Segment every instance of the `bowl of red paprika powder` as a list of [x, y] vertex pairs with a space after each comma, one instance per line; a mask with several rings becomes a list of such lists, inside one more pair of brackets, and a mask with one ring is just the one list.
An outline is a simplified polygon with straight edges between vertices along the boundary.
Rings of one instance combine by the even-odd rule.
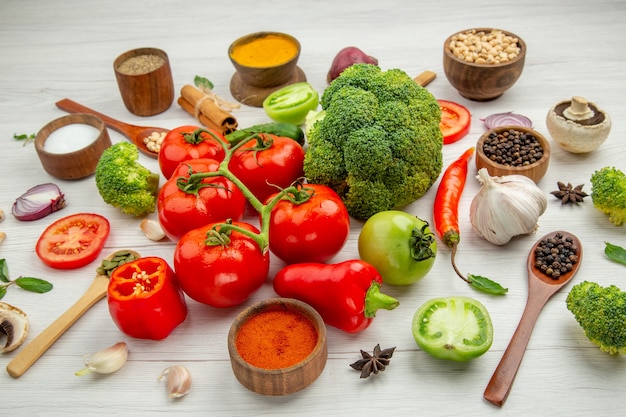
[[325, 325], [321, 317], [311, 306], [298, 300], [287, 298], [274, 298], [254, 304], [240, 313], [231, 326], [228, 337], [228, 348], [233, 372], [240, 383], [252, 391], [260, 394], [274, 396], [288, 395], [304, 389], [317, 379], [323, 370], [327, 360], [327, 345]]

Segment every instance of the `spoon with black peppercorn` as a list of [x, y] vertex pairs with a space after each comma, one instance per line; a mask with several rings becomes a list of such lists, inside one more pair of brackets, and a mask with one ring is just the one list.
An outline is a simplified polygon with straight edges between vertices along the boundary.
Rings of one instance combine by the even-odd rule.
[[110, 128], [115, 130], [128, 138], [132, 143], [136, 145], [141, 152], [155, 159], [158, 157], [158, 151], [150, 150], [143, 140], [149, 137], [154, 133], [159, 134], [166, 133], [170, 130], [164, 128], [140, 126], [129, 124], [122, 122], [107, 116], [66, 98], [55, 103], [57, 107], [69, 113], [87, 113], [98, 117]]
[[[522, 360], [536, 321], [543, 307], [550, 298], [570, 281], [577, 271], [582, 260], [582, 245], [578, 238], [573, 234], [563, 231], [557, 231], [545, 235], [535, 243], [529, 254], [527, 263], [528, 277], [528, 294], [525, 308], [517, 328], [504, 354], [484, 392], [484, 398], [488, 401], [501, 407], [506, 400]], [[538, 259], [542, 265], [543, 251], [552, 252], [557, 258], [562, 254], [566, 258], [571, 257], [567, 266], [563, 268], [563, 272], [544, 271], [537, 264]]]

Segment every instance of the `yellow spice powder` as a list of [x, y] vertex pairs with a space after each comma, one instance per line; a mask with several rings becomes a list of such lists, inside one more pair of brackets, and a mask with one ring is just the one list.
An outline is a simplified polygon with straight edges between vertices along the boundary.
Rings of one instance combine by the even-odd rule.
[[285, 63], [292, 59], [297, 53], [297, 46], [292, 40], [276, 35], [268, 35], [234, 47], [231, 53], [233, 59], [242, 65], [253, 67], [266, 67], [278, 65]]

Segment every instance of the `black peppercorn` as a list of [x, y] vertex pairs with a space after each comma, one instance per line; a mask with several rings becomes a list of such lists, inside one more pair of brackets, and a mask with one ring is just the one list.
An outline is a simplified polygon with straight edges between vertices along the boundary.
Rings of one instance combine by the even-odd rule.
[[572, 270], [574, 265], [578, 262], [578, 250], [571, 238], [564, 238], [562, 234], [556, 233], [553, 237], [545, 238], [540, 242], [535, 251], [535, 267], [544, 274], [554, 279], [558, 279], [562, 275]]

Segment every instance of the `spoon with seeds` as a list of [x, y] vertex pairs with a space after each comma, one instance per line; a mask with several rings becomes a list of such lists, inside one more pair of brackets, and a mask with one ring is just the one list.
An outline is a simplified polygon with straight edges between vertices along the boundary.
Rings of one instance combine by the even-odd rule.
[[[484, 392], [484, 398], [488, 401], [501, 407], [506, 400], [522, 360], [536, 321], [543, 307], [549, 299], [570, 281], [576, 273], [582, 261], [582, 245], [578, 238], [573, 234], [563, 231], [555, 231], [544, 236], [536, 242], [530, 251], [527, 262], [528, 278], [528, 295], [525, 309], [515, 332], [502, 358]], [[540, 270], [536, 265], [537, 256], [536, 249], [545, 245], [544, 241], [550, 238], [566, 242], [570, 242], [577, 256], [577, 260], [569, 271], [561, 274], [555, 279]]]
[[[81, 297], [66, 311], [60, 316], [27, 345], [21, 349], [17, 355], [8, 364], [6, 369], [10, 376], [17, 378], [26, 372], [47, 350], [68, 329], [88, 310], [98, 301], [106, 296], [109, 282], [109, 276], [106, 272], [102, 273], [98, 272], [91, 285]], [[118, 265], [140, 257], [139, 253], [129, 250], [121, 250], [115, 252], [106, 258], [108, 262], [106, 270], [110, 272]]]
[[140, 126], [129, 124], [114, 119], [66, 98], [56, 102], [56, 106], [62, 110], [71, 113], [85, 113], [93, 115], [100, 118], [108, 127], [117, 131], [129, 139], [132, 143], [136, 145], [141, 152], [155, 159], [158, 157], [158, 153], [149, 149], [143, 141], [153, 133], [166, 133], [170, 130], [164, 128]]

